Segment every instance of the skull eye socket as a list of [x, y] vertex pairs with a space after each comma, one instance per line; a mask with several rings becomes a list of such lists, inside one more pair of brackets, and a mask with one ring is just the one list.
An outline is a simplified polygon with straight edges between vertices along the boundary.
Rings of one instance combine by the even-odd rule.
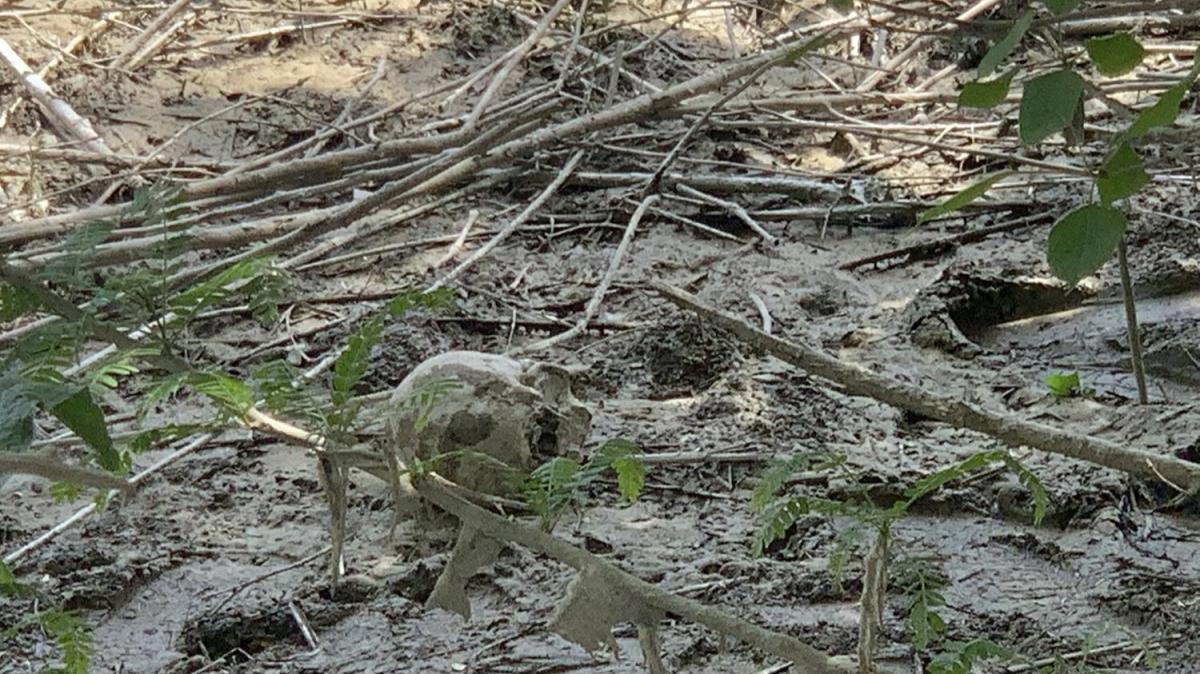
[[490, 437], [495, 427], [495, 420], [489, 414], [475, 414], [465, 410], [460, 410], [453, 415], [446, 429], [444, 440], [449, 443], [450, 448], [476, 445]]

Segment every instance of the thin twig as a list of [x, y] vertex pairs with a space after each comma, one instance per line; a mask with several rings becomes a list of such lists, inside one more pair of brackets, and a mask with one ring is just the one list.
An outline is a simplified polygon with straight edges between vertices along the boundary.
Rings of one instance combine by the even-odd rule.
[[585, 331], [589, 322], [597, 313], [605, 295], [615, 278], [627, 251], [636, 233], [638, 225], [649, 207], [660, 198], [657, 194], [644, 197], [631, 217], [621, 240], [612, 256], [605, 274], [597, 286], [585, 308], [584, 314], [575, 325], [563, 333], [514, 349], [509, 349], [506, 355], [525, 354], [543, 350], [572, 338]]

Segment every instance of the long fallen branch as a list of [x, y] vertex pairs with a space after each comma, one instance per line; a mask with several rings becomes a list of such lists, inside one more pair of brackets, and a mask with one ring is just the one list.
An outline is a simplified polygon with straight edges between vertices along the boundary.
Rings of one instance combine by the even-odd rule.
[[723, 634], [732, 636], [754, 647], [790, 661], [796, 674], [843, 674], [854, 670], [792, 636], [768, 630], [728, 614], [724, 611], [665, 591], [632, 575], [604, 559], [533, 527], [522, 525], [488, 511], [460, 497], [451, 483], [432, 475], [427, 478], [413, 481], [415, 489], [431, 502], [457, 517], [463, 524], [484, 533], [486, 537], [514, 543], [549, 556], [579, 571], [596, 574], [611, 591], [623, 594], [653, 608], [705, 626]]
[[766, 334], [737, 317], [701, 302], [695, 295], [663, 283], [656, 283], [651, 286], [663, 297], [729, 332], [745, 342], [810, 373], [841, 385], [852, 395], [862, 395], [960, 427], [984, 433], [1013, 446], [1025, 446], [1097, 464], [1149, 479], [1165, 481], [1178, 488], [1194, 493], [1200, 491], [1200, 466], [1171, 456], [1164, 456], [1121, 446], [1107, 440], [1061, 430], [1047, 425], [1022, 420], [952, 398], [932, 393], [920, 387], [902, 382], [890, 376], [871, 372], [857, 365], [843, 362], [819, 350]]

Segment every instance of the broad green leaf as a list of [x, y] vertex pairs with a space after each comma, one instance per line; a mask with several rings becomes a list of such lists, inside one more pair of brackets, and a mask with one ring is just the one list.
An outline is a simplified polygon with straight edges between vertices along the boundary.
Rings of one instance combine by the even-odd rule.
[[980, 108], [991, 108], [1003, 102], [1008, 95], [1015, 70], [1010, 72], [996, 79], [986, 82], [976, 81], [965, 84], [958, 97], [958, 103], [959, 107]]
[[1037, 77], [1025, 83], [1019, 113], [1019, 132], [1021, 143], [1033, 146], [1066, 127], [1071, 123], [1077, 109], [1081, 105], [1084, 81], [1076, 72], [1063, 69]]
[[853, 0], [828, 0], [828, 5], [840, 11], [848, 11], [854, 8], [854, 4]]
[[1124, 233], [1127, 223], [1123, 213], [1109, 206], [1093, 204], [1075, 209], [1060, 219], [1054, 226], [1049, 236], [1047, 260], [1056, 276], [1072, 285], [1101, 267], [1109, 259]]
[[1106, 76], [1118, 76], [1129, 72], [1141, 64], [1145, 51], [1143, 47], [1131, 34], [1123, 32], [1104, 37], [1088, 39], [1087, 50], [1099, 73]]
[[1060, 398], [1065, 398], [1077, 395], [1081, 392], [1081, 384], [1079, 375], [1076, 371], [1068, 373], [1053, 373], [1045, 377], [1044, 382], [1053, 396]]
[[1061, 16], [1075, 9], [1080, 4], [1081, 0], [1043, 0], [1043, 4], [1056, 16]]
[[1084, 106], [1082, 98], [1077, 106], [1070, 122], [1062, 131], [1063, 137], [1068, 146], [1075, 147], [1082, 145], [1086, 142], [1085, 129], [1085, 119]]
[[50, 412], [91, 447], [94, 452], [98, 465], [111, 472], [123, 472], [125, 468], [119, 452], [115, 450], [102, 412], [91, 396], [89, 391], [85, 386], [68, 398], [51, 407]]
[[917, 225], [943, 216], [960, 209], [974, 201], [983, 195], [998, 181], [1012, 174], [1012, 171], [1003, 171], [987, 177], [969, 186], [945, 201], [924, 211], [918, 215]]
[[1106, 204], [1131, 196], [1149, 181], [1150, 177], [1144, 169], [1139, 156], [1128, 142], [1124, 142], [1104, 162], [1096, 179], [1097, 188], [1102, 202]]
[[1167, 89], [1154, 104], [1140, 112], [1125, 134], [1126, 138], [1131, 140], [1142, 136], [1155, 128], [1174, 124], [1178, 116], [1182, 101], [1195, 82], [1195, 68], [1192, 73], [1182, 81]]
[[617, 475], [618, 489], [622, 497], [627, 501], [632, 503], [637, 500], [644, 486], [646, 471], [644, 464], [636, 458], [631, 456], [626, 456], [615, 459], [610, 466]]
[[980, 61], [977, 71], [977, 76], [981, 79], [990, 76], [996, 69], [1012, 52], [1019, 44], [1032, 23], [1035, 13], [1031, 10], [1026, 10], [1016, 21], [1005, 36], [989, 49]]

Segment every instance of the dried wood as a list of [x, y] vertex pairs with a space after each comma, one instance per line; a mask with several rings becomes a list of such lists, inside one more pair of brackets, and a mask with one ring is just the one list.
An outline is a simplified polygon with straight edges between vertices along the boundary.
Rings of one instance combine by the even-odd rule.
[[79, 142], [89, 151], [101, 154], [112, 154], [111, 150], [86, 119], [81, 116], [64, 100], [56, 95], [43, 79], [29, 67], [26, 63], [10, 46], [6, 40], [0, 39], [0, 58], [10, 68], [44, 113], [60, 133], [64, 141]]

